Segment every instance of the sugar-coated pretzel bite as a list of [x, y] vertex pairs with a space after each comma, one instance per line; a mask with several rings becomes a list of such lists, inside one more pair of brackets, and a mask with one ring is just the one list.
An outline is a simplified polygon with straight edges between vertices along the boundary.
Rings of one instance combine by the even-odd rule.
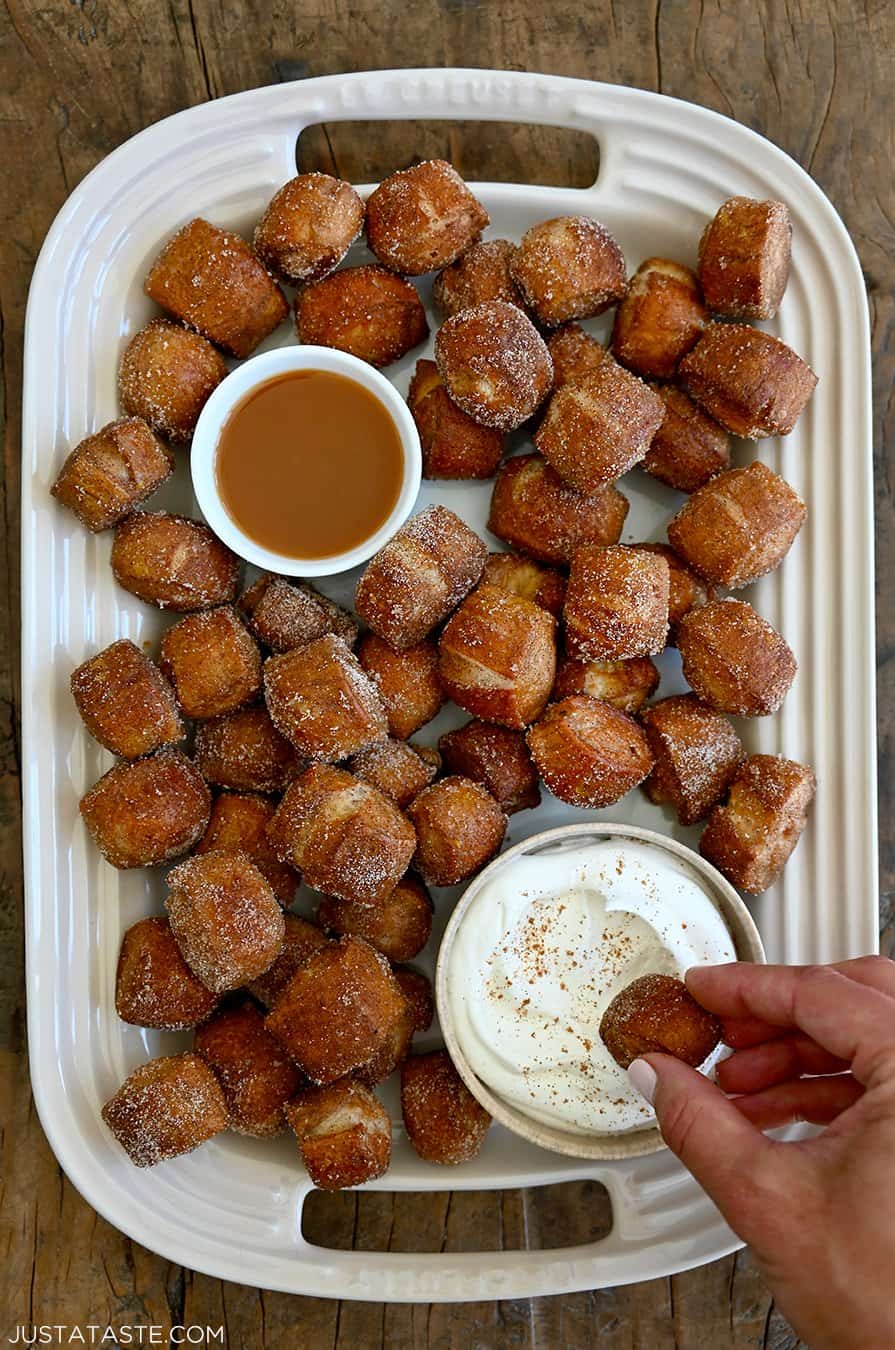
[[408, 1139], [418, 1155], [427, 1161], [440, 1164], [455, 1165], [470, 1160], [479, 1152], [491, 1122], [491, 1116], [472, 1095], [461, 1079], [446, 1050], [439, 1050], [426, 1054], [414, 1055], [405, 1061], [401, 1070], [401, 1103], [403, 1120]]
[[475, 242], [453, 263], [444, 268], [436, 277], [433, 284], [433, 299], [443, 318], [447, 319], [466, 309], [487, 301], [500, 300], [524, 308], [523, 298], [510, 273], [510, 264], [518, 246], [506, 239]]
[[265, 1007], [271, 1008], [290, 981], [296, 970], [309, 958], [328, 944], [329, 940], [316, 923], [286, 910], [283, 915], [285, 930], [283, 950], [266, 972], [247, 984], [248, 991]]
[[588, 547], [577, 550], [573, 557], [563, 614], [567, 651], [577, 659], [615, 661], [660, 653], [666, 645], [669, 605], [670, 574], [667, 562], [661, 555], [615, 545], [608, 547]]
[[687, 493], [693, 492], [730, 465], [730, 439], [727, 431], [697, 405], [684, 390], [674, 385], [660, 385], [654, 389], [665, 405], [664, 419], [654, 435], [641, 465], [642, 469], [658, 480], [679, 491]]
[[267, 1016], [266, 1025], [310, 1080], [317, 1084], [331, 1083], [363, 1066], [386, 1044], [396, 1023], [405, 1015], [406, 1004], [386, 959], [367, 942], [353, 935], [328, 943], [299, 966]]
[[144, 283], [144, 292], [166, 311], [235, 357], [246, 358], [287, 316], [288, 306], [283, 294], [244, 239], [232, 232], [223, 230], [198, 217], [175, 233], [156, 259]]
[[589, 374], [560, 386], [553, 394], [533, 439], [538, 450], [564, 481], [580, 492], [592, 495], [618, 478], [643, 459], [664, 417], [664, 405], [655, 391], [612, 359], [606, 358]]
[[258, 705], [201, 723], [196, 730], [194, 755], [196, 764], [207, 781], [217, 786], [245, 792], [280, 793], [304, 768], [293, 747], [277, 730], [265, 708]]
[[440, 375], [452, 400], [475, 421], [486, 427], [507, 431], [517, 428], [533, 414], [549, 392], [553, 376], [552, 361], [547, 347], [534, 325], [519, 307], [504, 301], [487, 301], [460, 312], [446, 321], [435, 336], [435, 357]]
[[581, 694], [569, 696], [549, 706], [543, 716], [527, 733], [528, 745], [543, 780], [554, 796], [570, 805], [596, 809], [613, 804], [641, 782], [652, 767], [653, 759], [645, 734], [636, 720], [607, 702]]
[[434, 1018], [434, 999], [430, 981], [426, 975], [409, 967], [398, 966], [393, 969], [396, 980], [410, 1008], [414, 1031], [424, 1032], [429, 1029]]
[[413, 1011], [405, 999], [401, 1017], [395, 1022], [387, 1039], [366, 1064], [357, 1069], [352, 1076], [357, 1080], [372, 1088], [389, 1077], [407, 1057], [410, 1051], [415, 1028]]
[[379, 906], [360, 905], [332, 897], [324, 897], [318, 909], [317, 918], [321, 926], [338, 934], [362, 937], [392, 962], [409, 960], [422, 950], [431, 935], [433, 907], [428, 891], [420, 881], [408, 874], [398, 884], [387, 899]]
[[213, 391], [228, 374], [226, 363], [214, 346], [198, 333], [166, 320], [154, 319], [131, 338], [121, 358], [118, 374], [119, 397], [124, 412], [142, 418], [158, 434], [177, 442], [188, 442], [191, 438], [201, 410]]
[[761, 201], [736, 195], [723, 203], [705, 229], [699, 244], [698, 270], [707, 305], [714, 313], [733, 319], [767, 320], [775, 315], [783, 296], [789, 276], [792, 228], [788, 209], [783, 202], [771, 200]]
[[282, 951], [285, 935], [283, 913], [268, 882], [246, 853], [233, 849], [216, 849], [192, 857], [173, 868], [167, 878], [169, 893], [165, 903], [172, 929], [186, 963], [209, 989], [218, 994], [233, 990], [267, 971]]
[[677, 644], [681, 654], [684, 677], [701, 700], [716, 710], [742, 716], [766, 716], [778, 710], [796, 674], [797, 662], [785, 639], [746, 602], [732, 599], [715, 600], [685, 615], [678, 625]]
[[704, 1062], [721, 1041], [722, 1030], [717, 1018], [697, 1003], [682, 980], [665, 974], [647, 974], [636, 979], [622, 989], [607, 1006], [600, 1023], [600, 1035], [614, 1059], [625, 1069], [640, 1055], [659, 1052], [671, 1055], [695, 1068]]
[[403, 810], [436, 776], [440, 767], [440, 755], [436, 751], [412, 745], [405, 741], [390, 738], [360, 752], [349, 760], [347, 767], [352, 774], [376, 788]]
[[669, 646], [676, 645], [676, 626], [686, 613], [707, 603], [715, 598], [714, 588], [690, 569], [669, 545], [658, 543], [641, 543], [629, 546], [640, 551], [664, 557], [669, 567], [669, 633], [667, 641]]
[[438, 743], [444, 767], [448, 774], [463, 776], [483, 785], [507, 815], [523, 810], [537, 807], [541, 799], [537, 774], [522, 732], [472, 719], [461, 727], [441, 736]]
[[673, 378], [680, 360], [697, 342], [709, 318], [696, 274], [689, 268], [668, 259], [652, 257], [641, 263], [629, 283], [627, 292], [616, 311], [611, 341], [611, 352], [621, 364], [645, 377], [667, 380]]
[[571, 695], [580, 694], [608, 702], [620, 710], [633, 715], [641, 709], [658, 687], [660, 678], [658, 669], [649, 657], [638, 657], [621, 660], [579, 660], [565, 655], [559, 661], [556, 678], [551, 696], [552, 701], [559, 701]]
[[283, 905], [291, 904], [300, 878], [294, 870], [276, 857], [267, 835], [267, 829], [275, 810], [275, 804], [268, 798], [253, 793], [221, 792], [214, 798], [208, 828], [196, 847], [196, 855], [220, 848], [236, 849], [245, 853], [266, 879], [278, 900]]
[[409, 866], [416, 844], [415, 831], [406, 816], [381, 792], [346, 771], [322, 764], [314, 764], [288, 788], [269, 827], [269, 835], [278, 857], [301, 870], [308, 885], [339, 898], [369, 905], [383, 904]]
[[188, 1029], [201, 1023], [213, 1013], [219, 1002], [219, 996], [207, 989], [184, 961], [166, 917], [147, 917], [133, 924], [124, 934], [117, 964], [115, 991], [115, 1006], [118, 1016], [127, 1024], [171, 1031]]
[[264, 685], [266, 705], [274, 724], [304, 758], [332, 762], [343, 759], [386, 738], [388, 727], [386, 712], [375, 686], [345, 643], [332, 633], [302, 647], [270, 657], [264, 664]]
[[295, 299], [295, 316], [298, 342], [335, 348], [349, 353], [377, 367], [392, 363], [426, 339], [429, 330], [424, 308], [413, 285], [384, 267], [368, 264], [340, 270], [307, 287]]
[[232, 602], [236, 593], [240, 564], [239, 559], [201, 522], [164, 512], [136, 512], [117, 524], [111, 551], [111, 566], [116, 579], [122, 587], [142, 600], [159, 608], [186, 613]]
[[817, 375], [792, 348], [764, 331], [743, 324], [711, 323], [694, 349], [683, 358], [679, 368], [680, 377], [687, 391], [708, 414], [734, 435], [754, 439], [791, 433], [817, 383]]
[[436, 715], [444, 703], [446, 697], [438, 676], [438, 652], [435, 643], [427, 639], [399, 652], [374, 633], [368, 633], [360, 640], [357, 653], [361, 666], [375, 685], [386, 710], [391, 736], [404, 741]]
[[219, 1082], [226, 1101], [230, 1128], [242, 1134], [261, 1138], [275, 1136], [285, 1128], [284, 1106], [305, 1085], [302, 1076], [276, 1040], [266, 1029], [264, 1015], [250, 999], [243, 999], [222, 1008], [195, 1032], [193, 1049], [209, 1064]]
[[417, 834], [417, 847], [413, 862], [414, 870], [430, 885], [444, 886], [456, 884], [473, 875], [499, 851], [506, 830], [507, 818], [497, 802], [481, 784], [463, 776], [452, 775], [434, 783], [415, 798], [407, 810]]
[[81, 799], [80, 812], [95, 843], [108, 862], [120, 870], [165, 863], [188, 851], [200, 839], [208, 824], [211, 802], [210, 792], [196, 765], [178, 750], [164, 747], [151, 755], [133, 761], [118, 763], [97, 781]]
[[123, 639], [111, 644], [76, 668], [71, 675], [71, 691], [78, 710], [90, 734], [105, 748], [123, 759], [135, 759], [165, 745], [180, 742], [185, 734], [172, 689], [156, 665], [129, 640]]
[[781, 756], [753, 755], [745, 761], [731, 784], [728, 802], [713, 809], [700, 841], [700, 852], [736, 886], [750, 894], [761, 894], [776, 881], [796, 846], [806, 823], [808, 810], [816, 790], [816, 779], [812, 769]]
[[225, 1129], [228, 1124], [226, 1101], [216, 1076], [201, 1057], [190, 1051], [179, 1055], [154, 1059], [136, 1067], [102, 1109], [102, 1118], [136, 1167], [149, 1167], [190, 1152]]
[[554, 365], [553, 391], [564, 385], [586, 377], [599, 367], [606, 358], [608, 352], [599, 341], [581, 328], [579, 324], [573, 322], [562, 325], [548, 336], [547, 345]]
[[331, 633], [341, 638], [349, 647], [353, 647], [358, 637], [358, 624], [352, 615], [306, 582], [290, 582], [285, 578], [263, 573], [239, 598], [239, 607], [246, 616], [251, 630], [259, 641], [277, 654], [288, 651]]
[[584, 545], [613, 544], [618, 541], [629, 509], [628, 499], [611, 484], [593, 495], [586, 495], [571, 488], [539, 454], [527, 454], [510, 458], [499, 468], [491, 500], [488, 529], [511, 546], [542, 562], [568, 566], [576, 548]]
[[384, 178], [366, 201], [366, 232], [368, 245], [380, 262], [395, 272], [417, 275], [447, 266], [460, 256], [476, 239], [489, 222], [489, 215], [451, 164], [444, 160], [434, 159], [421, 162]]
[[548, 327], [600, 314], [623, 298], [627, 287], [625, 259], [617, 242], [604, 226], [592, 218], [581, 216], [555, 217], [534, 225], [525, 233], [511, 263], [511, 275], [539, 322]]
[[362, 231], [365, 213], [364, 202], [349, 183], [322, 172], [311, 172], [292, 177], [272, 198], [254, 232], [253, 243], [256, 254], [273, 273], [294, 284], [308, 284], [322, 279], [337, 267]]
[[477, 423], [451, 399], [434, 360], [419, 359], [408, 391], [408, 404], [419, 433], [423, 460], [423, 474], [425, 478], [463, 480], [491, 478], [503, 455], [504, 439], [502, 431]]
[[539, 716], [549, 697], [556, 669], [555, 618], [542, 607], [500, 587], [484, 584], [472, 592], [462, 603], [443, 629], [439, 644], [439, 677], [446, 693], [460, 707], [483, 720], [521, 730]]
[[645, 710], [641, 718], [654, 759], [654, 765], [643, 787], [648, 798], [656, 804], [671, 803], [681, 824], [690, 825], [705, 818], [709, 812], [725, 795], [744, 757], [743, 747], [738, 735], [725, 717], [701, 703], [695, 695], [688, 694], [662, 699]]
[[385, 1109], [369, 1088], [351, 1078], [325, 1086], [305, 1090], [286, 1105], [285, 1112], [288, 1123], [296, 1135], [302, 1160], [315, 1187], [322, 1190], [337, 1190], [360, 1185], [385, 1174], [391, 1158], [391, 1121]]
[[160, 665], [163, 673], [174, 686], [179, 704], [188, 717], [202, 719], [219, 716], [235, 711], [256, 699], [261, 689], [261, 656], [257, 645], [233, 606], [220, 607], [188, 615], [166, 631], [160, 644]]
[[557, 618], [561, 614], [566, 592], [566, 579], [560, 572], [553, 568], [543, 566], [521, 554], [513, 553], [490, 553], [482, 578], [483, 584], [494, 585], [534, 603], [547, 610]]
[[393, 648], [402, 652], [422, 642], [434, 628], [444, 620], [480, 579], [487, 557], [487, 546], [455, 513], [440, 505], [431, 505], [410, 519], [368, 563], [356, 587], [355, 606], [358, 614], [368, 627]]
[[175, 463], [173, 455], [140, 417], [126, 417], [110, 423], [82, 440], [71, 450], [51, 488], [51, 494], [72, 512], [92, 532], [100, 532], [117, 524], [160, 487], [174, 472]]
[[691, 567], [707, 580], [731, 589], [740, 589], [777, 567], [786, 555], [805, 519], [806, 507], [798, 493], [779, 475], [758, 460], [746, 467], [731, 469], [716, 476], [692, 494], [666, 528], [672, 546]]

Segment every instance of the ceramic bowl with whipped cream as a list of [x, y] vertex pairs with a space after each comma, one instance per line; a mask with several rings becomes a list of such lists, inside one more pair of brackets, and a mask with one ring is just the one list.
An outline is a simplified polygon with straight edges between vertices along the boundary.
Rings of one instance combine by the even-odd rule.
[[[435, 996], [446, 1045], [467, 1086], [494, 1118], [518, 1134], [550, 1150], [578, 1157], [622, 1158], [649, 1153], [664, 1146], [651, 1109], [610, 1054], [599, 1035], [600, 1019], [613, 997], [640, 975], [656, 973], [681, 977], [691, 965], [766, 959], [758, 932], [739, 894], [707, 861], [673, 839], [635, 826], [591, 823], [558, 828], [532, 836], [496, 859], [468, 886], [449, 921], [439, 953]], [[700, 1069], [711, 1075], [721, 1048]]]

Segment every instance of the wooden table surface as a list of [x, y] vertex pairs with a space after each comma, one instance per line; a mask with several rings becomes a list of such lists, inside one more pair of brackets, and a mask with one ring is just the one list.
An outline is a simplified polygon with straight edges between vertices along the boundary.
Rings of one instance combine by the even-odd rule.
[[[796, 1346], [798, 1340], [776, 1310], [748, 1252], [680, 1276], [616, 1290], [504, 1303], [390, 1307], [291, 1297], [220, 1282], [171, 1265], [124, 1237], [91, 1211], [64, 1177], [42, 1135], [28, 1087], [23, 964], [18, 642], [18, 515], [23, 322], [29, 278], [43, 237], [66, 196], [102, 157], [141, 128], [184, 107], [243, 89], [332, 72], [429, 64], [528, 69], [640, 86], [704, 104], [763, 132], [808, 168], [841, 212], [860, 253], [870, 303], [874, 358], [883, 946], [894, 948], [895, 602], [893, 598], [895, 445], [895, 202], [892, 135], [895, 83], [895, 7], [885, 0], [616, 0], [554, 0], [542, 6], [529, 0], [290, 0], [7, 0], [0, 23], [0, 416], [5, 418], [0, 611], [0, 1131], [0, 1319], [15, 1324], [224, 1324], [229, 1347], [500, 1347], [588, 1347], [689, 1347]], [[320, 1197], [308, 1217], [308, 1235], [331, 1245], [430, 1251], [569, 1244], [596, 1233], [609, 1220], [600, 1189], [576, 1187], [549, 1192]], [[424, 155], [444, 155], [470, 177], [584, 184], [593, 180], [596, 163], [590, 141], [545, 129], [402, 124], [368, 137], [357, 126], [311, 130], [301, 141], [299, 162], [367, 182]]]

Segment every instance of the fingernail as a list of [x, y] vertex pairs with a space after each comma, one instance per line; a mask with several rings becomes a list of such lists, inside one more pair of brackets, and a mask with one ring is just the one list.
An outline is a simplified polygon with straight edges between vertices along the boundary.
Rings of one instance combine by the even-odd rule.
[[657, 1075], [648, 1062], [642, 1059], [636, 1059], [627, 1069], [628, 1076], [633, 1086], [647, 1101], [651, 1105], [653, 1104], [657, 1080]]

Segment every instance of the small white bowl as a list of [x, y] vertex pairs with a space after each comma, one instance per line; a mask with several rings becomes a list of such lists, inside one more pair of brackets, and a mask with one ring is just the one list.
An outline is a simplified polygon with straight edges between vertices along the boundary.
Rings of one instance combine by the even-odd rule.
[[[307, 345], [293, 345], [274, 349], [246, 360], [221, 382], [203, 407], [193, 436], [190, 461], [193, 484], [198, 505], [212, 531], [236, 554], [268, 571], [311, 578], [344, 572], [366, 561], [379, 550], [407, 519], [415, 503], [421, 483], [422, 459], [418, 432], [406, 403], [388, 379], [367, 363], [337, 349]], [[314, 369], [344, 376], [372, 393], [389, 414], [398, 431], [403, 455], [403, 477], [398, 499], [389, 517], [373, 535], [349, 551], [323, 558], [303, 559], [269, 550], [245, 534], [224, 506], [218, 488], [215, 463], [221, 430], [236, 406], [258, 386], [285, 373]]]
[[766, 959], [760, 935], [743, 900], [726, 879], [700, 855], [668, 836], [631, 825], [595, 822], [555, 828], [531, 836], [499, 856], [472, 881], [456, 905], [441, 942], [436, 970], [435, 991], [440, 1026], [449, 1054], [469, 1090], [492, 1117], [515, 1134], [550, 1151], [578, 1158], [620, 1159], [650, 1154], [666, 1147], [657, 1126], [632, 1131], [585, 1135], [532, 1119], [492, 1091], [475, 1073], [463, 1053], [456, 1034], [447, 992], [452, 946], [466, 914], [484, 885], [505, 865], [525, 855], [549, 853], [575, 843], [577, 847], [608, 838], [633, 840], [672, 854], [675, 858], [684, 862], [694, 873], [730, 932], [738, 959], [763, 963]]

